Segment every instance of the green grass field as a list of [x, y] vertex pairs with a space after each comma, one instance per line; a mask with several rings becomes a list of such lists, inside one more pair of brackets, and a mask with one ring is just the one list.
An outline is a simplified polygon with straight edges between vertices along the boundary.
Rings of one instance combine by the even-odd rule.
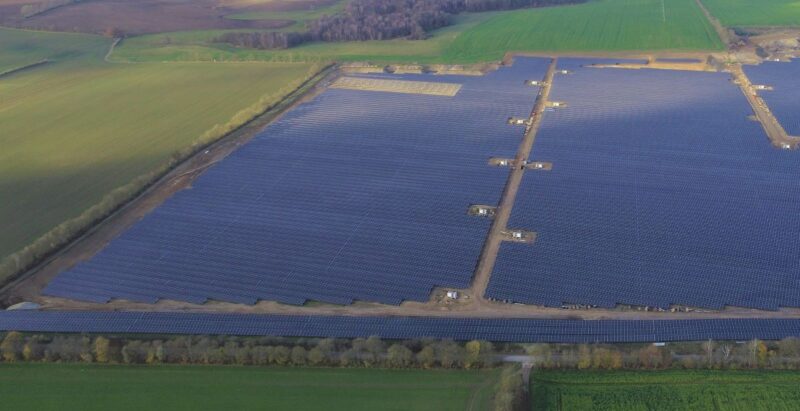
[[713, 410], [722, 411], [797, 410], [800, 405], [800, 373], [787, 371], [692, 371], [673, 370], [669, 371], [617, 371], [609, 372], [587, 371], [535, 371], [532, 375], [532, 409], [538, 411], [561, 410], [579, 411], [588, 410], [619, 411], [672, 411]]
[[[67, 219], [73, 218], [100, 201], [106, 194], [165, 163], [175, 151], [189, 146], [217, 126], [224, 125], [236, 116], [242, 118], [255, 106], [280, 99], [310, 75], [311, 65], [271, 63], [187, 63], [109, 64], [101, 60], [111, 41], [95, 37], [37, 33], [0, 29], [0, 55], [4, 64], [13, 65], [43, 58], [54, 58], [56, 62], [0, 79], [0, 175], [0, 221], [4, 222], [0, 236], [0, 259], [22, 248]], [[68, 38], [67, 47], [58, 47], [61, 38]]]
[[371, 61], [381, 63], [470, 63], [500, 60], [506, 51], [555, 52], [586, 51], [687, 50], [721, 50], [724, 46], [694, 0], [625, 0], [595, 0], [581, 5], [484, 13], [464, 14], [457, 17], [453, 25], [432, 33], [429, 39], [417, 41], [400, 40], [309, 44], [287, 50], [263, 50], [241, 49], [212, 42], [221, 32], [191, 32], [158, 34], [138, 37], [127, 40], [120, 46], [113, 58], [120, 61], [230, 61], [253, 60], [280, 61]]
[[711, 25], [693, 0], [632, 0], [598, 0], [574, 6], [522, 10], [496, 16], [461, 34], [447, 49], [445, 55], [447, 59], [459, 61], [490, 57], [496, 59], [506, 51], [617, 51], [640, 50], [718, 50], [724, 47]]
[[55, 35], [51, 33], [4, 29], [0, 28], [0, 73], [20, 67], [46, 59], [57, 60], [72, 60], [82, 58], [101, 58], [112, 41], [101, 37], [88, 35], [66, 33]]
[[443, 411], [450, 410], [488, 410], [498, 371], [326, 369], [189, 366], [110, 366], [63, 364], [27, 364], [23, 365], [0, 365], [0, 399], [4, 410], [81, 410], [298, 410], [419, 410]]
[[708, 8], [711, 13], [721, 21], [723, 25], [733, 27], [789, 26], [800, 26], [800, 1], [796, 0], [703, 0], [703, 4]]

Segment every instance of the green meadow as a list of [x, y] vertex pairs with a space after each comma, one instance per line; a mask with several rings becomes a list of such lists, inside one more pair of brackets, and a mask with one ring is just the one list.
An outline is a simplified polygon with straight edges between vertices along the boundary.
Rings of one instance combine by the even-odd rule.
[[723, 25], [732, 27], [775, 26], [800, 26], [800, 1], [796, 0], [701, 0], [711, 13], [721, 21]]
[[491, 394], [499, 371], [339, 369], [238, 367], [234, 366], [145, 366], [58, 364], [0, 365], [0, 395], [4, 409], [77, 411], [108, 410], [318, 410], [340, 411], [377, 410], [453, 411], [490, 409]]

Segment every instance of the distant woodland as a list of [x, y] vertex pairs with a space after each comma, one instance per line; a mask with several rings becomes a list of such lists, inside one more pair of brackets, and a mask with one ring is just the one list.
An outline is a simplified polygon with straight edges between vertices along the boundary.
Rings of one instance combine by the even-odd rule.
[[587, 0], [352, 0], [341, 13], [331, 16], [324, 16], [311, 22], [306, 32], [274, 32], [228, 33], [221, 36], [216, 40], [240, 47], [263, 49], [281, 49], [290, 48], [309, 41], [334, 42], [347, 41], [383, 40], [396, 38], [423, 39], [431, 31], [449, 25], [453, 16], [463, 12], [477, 12], [582, 3]]

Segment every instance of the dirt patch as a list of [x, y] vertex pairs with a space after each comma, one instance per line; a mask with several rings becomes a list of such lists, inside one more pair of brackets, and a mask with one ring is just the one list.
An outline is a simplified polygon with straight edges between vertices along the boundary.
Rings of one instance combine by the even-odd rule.
[[222, 7], [214, 0], [198, 0], [194, 1], [176, 0], [89, 0], [57, 8], [26, 19], [21, 16], [19, 4], [0, 6], [0, 22], [7, 26], [43, 30], [78, 32], [102, 34], [110, 29], [117, 29], [128, 35], [162, 32], [210, 29], [277, 29], [293, 24], [292, 20], [238, 20], [223, 18], [227, 14], [238, 11]]
[[461, 88], [461, 84], [449, 83], [443, 83], [416, 81], [397, 80], [366, 78], [350, 77], [342, 77], [332, 84], [331, 88], [365, 91], [371, 91], [395, 93], [446, 96], [451, 97], [456, 95]]

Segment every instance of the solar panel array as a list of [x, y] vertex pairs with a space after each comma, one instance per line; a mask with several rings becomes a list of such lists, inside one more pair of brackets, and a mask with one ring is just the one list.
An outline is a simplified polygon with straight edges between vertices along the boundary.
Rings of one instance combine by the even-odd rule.
[[503, 243], [486, 297], [556, 307], [566, 303], [613, 307], [616, 303], [667, 308], [672, 304], [716, 308], [729, 305], [773, 310], [781, 306], [800, 307], [800, 218], [796, 215], [800, 197], [800, 158], [799, 153], [773, 149], [758, 123], [746, 118], [753, 113], [741, 92], [724, 73], [579, 68], [590, 61], [563, 59], [558, 66], [572, 68], [575, 73], [555, 78], [550, 99], [567, 102], [569, 107], [546, 112], [532, 152], [531, 160], [553, 162], [552, 172], [526, 172], [508, 225], [538, 232], [534, 245]]
[[0, 311], [0, 331], [78, 333], [132, 333], [264, 336], [355, 338], [376, 335], [386, 339], [445, 338], [464, 341], [478, 339], [500, 342], [560, 342], [564, 343], [685, 341], [718, 340], [746, 340], [755, 339], [774, 340], [800, 335], [800, 319], [711, 319], [689, 320], [558, 320], [514, 318], [496, 319], [417, 317], [368, 317], [187, 313], [163, 312], [86, 312], [52, 311]]
[[513, 65], [481, 77], [420, 75], [372, 76], [386, 78], [462, 84], [461, 90], [453, 97], [332, 89], [296, 108], [237, 151], [198, 178], [192, 188], [176, 194], [92, 258], [60, 274], [43, 290], [46, 295], [101, 302], [116, 298], [153, 303], [162, 298], [203, 304], [208, 299], [251, 304], [263, 299], [298, 305], [310, 300], [346, 305], [357, 299], [398, 305], [403, 300], [427, 301], [433, 286], [468, 287], [490, 221], [466, 215], [470, 204], [497, 204], [509, 170], [486, 165], [490, 156], [514, 156], [524, 129], [506, 125], [508, 116], [529, 116], [538, 89], [522, 85], [524, 80], [543, 78], [550, 59], [518, 59]]
[[758, 94], [763, 98], [773, 113], [789, 134], [795, 136], [800, 136], [800, 60], [796, 60], [790, 63], [782, 62], [765, 62], [757, 66], [743, 66], [745, 73], [753, 84], [773, 86], [774, 90], [770, 91], [762, 91]]

